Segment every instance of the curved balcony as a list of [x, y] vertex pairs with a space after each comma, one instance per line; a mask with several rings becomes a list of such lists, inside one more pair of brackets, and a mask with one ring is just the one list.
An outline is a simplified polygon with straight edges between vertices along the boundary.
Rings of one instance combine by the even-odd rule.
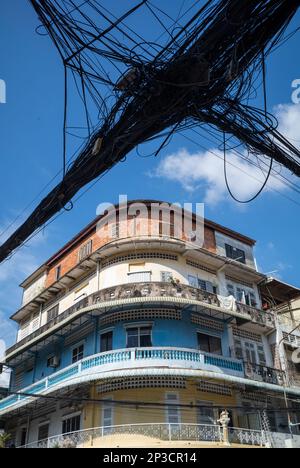
[[110, 378], [128, 375], [143, 375], [149, 373], [154, 374], [167, 371], [171, 375], [185, 371], [186, 376], [190, 372], [201, 370], [209, 372], [214, 376], [219, 375], [220, 379], [223, 375], [229, 375], [237, 377], [244, 377], [244, 367], [242, 361], [202, 352], [197, 350], [176, 348], [161, 347], [154, 348], [123, 349], [102, 353], [88, 357], [34, 384], [19, 391], [19, 394], [11, 396], [0, 401], [0, 413], [21, 407], [32, 401], [31, 395], [42, 395], [51, 393], [59, 389], [70, 386], [105, 378]]
[[[158, 448], [167, 446], [172, 447], [172, 442], [178, 443], [180, 441], [187, 447], [191, 447], [191, 444], [215, 444], [228, 446], [223, 429], [217, 424], [213, 425], [191, 424], [180, 423], [178, 424], [160, 423], [150, 424], [136, 424], [113, 426], [108, 426], [89, 429], [59, 435], [42, 440], [34, 442], [18, 448], [90, 448], [130, 446], [139, 447], [148, 447], [152, 444]], [[264, 431], [252, 430], [240, 428], [229, 428], [229, 444], [238, 445], [264, 447], [268, 446], [269, 441], [268, 436]]]
[[264, 327], [275, 328], [275, 317], [272, 313], [263, 311], [241, 303], [236, 302], [236, 307], [233, 309], [227, 309], [223, 307], [217, 295], [206, 291], [181, 284], [179, 285], [174, 285], [170, 283], [156, 282], [150, 282], [148, 283], [131, 283], [104, 289], [92, 294], [63, 312], [57, 317], [41, 327], [34, 332], [23, 339], [7, 350], [8, 359], [19, 348], [36, 339], [41, 335], [50, 334], [53, 327], [67, 321], [71, 321], [73, 317], [95, 310], [104, 310], [109, 307], [119, 307], [125, 305], [160, 303], [165, 303], [176, 304], [184, 306], [189, 305], [196, 306], [216, 311], [222, 314], [233, 316], [244, 321], [250, 321]]

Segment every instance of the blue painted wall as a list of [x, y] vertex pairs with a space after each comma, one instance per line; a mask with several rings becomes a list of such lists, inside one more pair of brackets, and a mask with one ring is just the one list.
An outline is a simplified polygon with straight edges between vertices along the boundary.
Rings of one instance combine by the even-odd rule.
[[[22, 384], [23, 388], [56, 372], [72, 364], [72, 351], [75, 346], [80, 343], [84, 343], [84, 357], [86, 357], [100, 352], [100, 335], [102, 330], [109, 329], [113, 329], [113, 349], [121, 349], [126, 348], [127, 340], [125, 324], [128, 325], [130, 321], [119, 323], [100, 329], [95, 323], [95, 330], [77, 343], [76, 342], [66, 348], [65, 341], [66, 337], [61, 339], [58, 343], [46, 346], [35, 355], [35, 365], [33, 370], [29, 372], [25, 372]], [[228, 330], [226, 324], [223, 333], [202, 328], [198, 325], [190, 323], [190, 312], [182, 312], [182, 320], [157, 320], [141, 321], [141, 324], [151, 322], [153, 325], [152, 333], [153, 347], [176, 347], [198, 349], [197, 332], [201, 332], [220, 337], [222, 341], [223, 356], [230, 357]], [[56, 355], [60, 356], [60, 365], [57, 369], [47, 368], [47, 361], [50, 355]], [[134, 324], [139, 323], [134, 320]]]

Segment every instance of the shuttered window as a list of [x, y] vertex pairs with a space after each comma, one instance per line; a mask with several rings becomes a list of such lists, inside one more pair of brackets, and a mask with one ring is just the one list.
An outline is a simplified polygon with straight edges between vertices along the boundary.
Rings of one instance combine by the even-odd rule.
[[56, 305], [56, 306], [50, 309], [47, 313], [47, 322], [49, 322], [57, 317], [59, 312], [59, 305]]
[[101, 334], [100, 339], [100, 352], [104, 352], [111, 351], [113, 348], [113, 332], [112, 331], [105, 333]]
[[41, 441], [47, 439], [49, 436], [49, 425], [48, 423], [46, 424], [42, 424], [44, 425], [39, 426], [38, 433], [38, 441]]
[[178, 404], [179, 406], [179, 397], [177, 394], [173, 393], [167, 393], [166, 396], [166, 401], [168, 405], [167, 408], [167, 423], [170, 424], [179, 424], [180, 422], [180, 410]]
[[90, 255], [91, 255], [92, 251], [92, 248], [93, 244], [91, 239], [90, 241], [85, 244], [82, 247], [81, 246], [78, 254], [78, 258], [79, 262], [80, 262], [86, 258]]

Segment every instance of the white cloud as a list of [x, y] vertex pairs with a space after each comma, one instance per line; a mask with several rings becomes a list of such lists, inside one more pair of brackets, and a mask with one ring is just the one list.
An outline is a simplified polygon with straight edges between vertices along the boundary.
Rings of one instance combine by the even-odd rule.
[[294, 146], [299, 147], [300, 145], [300, 104], [296, 105], [292, 104], [282, 104], [275, 107], [274, 111], [279, 123], [279, 130]]
[[[165, 178], [171, 181], [178, 182], [187, 191], [194, 191], [202, 187], [205, 191], [204, 200], [206, 203], [215, 204], [227, 198], [228, 192], [225, 184], [223, 154], [219, 149], [214, 149], [204, 152], [199, 152], [191, 153], [183, 148], [163, 159], [152, 176]], [[228, 152], [227, 159], [228, 157], [227, 171], [231, 189], [238, 198], [245, 200], [252, 197], [261, 187], [265, 179], [265, 175], [267, 168], [266, 164], [261, 165], [264, 171], [264, 175], [261, 169], [251, 164], [232, 152]], [[277, 190], [284, 190], [284, 185], [277, 178], [271, 177], [267, 186]]]
[[[218, 149], [213, 148], [207, 151], [197, 152], [192, 153], [183, 148], [176, 152], [166, 156], [159, 164], [154, 172], [149, 176], [163, 178], [180, 184], [182, 188], [189, 192], [202, 188], [204, 192], [204, 202], [214, 205], [227, 198], [229, 194], [225, 183], [223, 157], [223, 152]], [[232, 151], [228, 151], [227, 156], [228, 161], [227, 170], [230, 188], [235, 196], [241, 200], [248, 200], [259, 191], [265, 179], [270, 162], [269, 158], [260, 157], [260, 167], [255, 166]], [[279, 131], [295, 146], [300, 146], [300, 105], [288, 104], [281, 104], [273, 109], [279, 123]], [[273, 169], [277, 170], [277, 176], [271, 176], [265, 191], [272, 189], [276, 191], [282, 191], [287, 190], [287, 186], [278, 177], [278, 173], [284, 175], [291, 179], [290, 173], [278, 164], [274, 164]], [[250, 155], [252, 162], [257, 163], [255, 156]]]

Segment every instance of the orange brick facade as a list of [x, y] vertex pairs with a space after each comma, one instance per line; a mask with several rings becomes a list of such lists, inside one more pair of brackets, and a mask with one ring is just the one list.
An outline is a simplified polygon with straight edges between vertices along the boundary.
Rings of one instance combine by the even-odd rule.
[[[108, 220], [107, 217], [100, 217], [92, 223], [74, 239], [46, 263], [48, 270], [46, 282], [46, 289], [56, 282], [56, 273], [57, 267], [60, 267], [60, 277], [62, 277], [72, 270], [79, 262], [79, 252], [81, 247], [92, 240], [92, 253], [116, 239], [112, 237], [112, 225], [118, 223], [120, 235], [120, 239], [132, 236], [126, 232], [134, 232], [136, 236], [150, 235], [151, 233], [154, 237], [163, 236], [164, 225], [169, 225], [171, 237], [176, 237], [184, 241], [188, 240], [182, 229], [179, 234], [174, 234], [174, 214], [171, 210], [169, 221], [162, 220], [161, 212], [156, 220], [151, 215], [150, 203], [144, 202], [147, 207], [145, 212], [137, 212], [136, 216], [127, 216], [127, 212], [122, 211], [122, 214], [116, 209], [116, 215]], [[228, 234], [229, 230], [209, 221], [205, 221], [204, 234], [204, 249], [216, 254], [216, 246], [215, 231], [219, 231]], [[231, 236], [238, 239], [242, 238], [244, 242], [253, 246], [255, 242], [237, 233], [230, 231]], [[195, 230], [195, 217], [193, 217], [193, 230]], [[99, 222], [103, 223], [99, 229]]]

